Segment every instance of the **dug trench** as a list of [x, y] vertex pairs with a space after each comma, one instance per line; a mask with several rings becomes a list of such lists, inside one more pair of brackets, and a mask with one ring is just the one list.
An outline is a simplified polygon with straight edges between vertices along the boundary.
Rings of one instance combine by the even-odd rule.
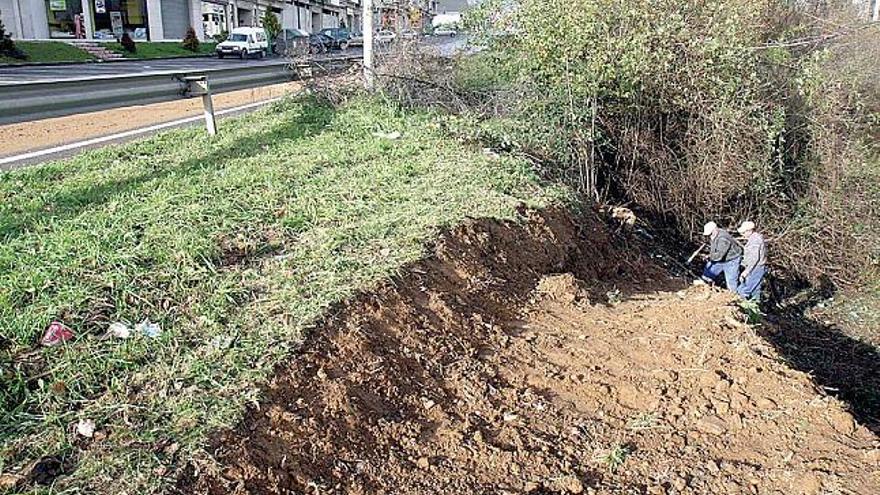
[[605, 493], [673, 493], [762, 494], [877, 493], [880, 486], [880, 446], [877, 436], [854, 419], [840, 401], [825, 394], [805, 373], [788, 367], [770, 344], [748, 325], [729, 294], [673, 277], [630, 243], [625, 249], [598, 219], [574, 220], [566, 211], [523, 212], [523, 221], [474, 220], [439, 237], [430, 256], [405, 268], [400, 275], [336, 308], [265, 387], [262, 402], [248, 410], [237, 427], [218, 434], [200, 456], [185, 468], [172, 492], [188, 494], [348, 493], [352, 494]]

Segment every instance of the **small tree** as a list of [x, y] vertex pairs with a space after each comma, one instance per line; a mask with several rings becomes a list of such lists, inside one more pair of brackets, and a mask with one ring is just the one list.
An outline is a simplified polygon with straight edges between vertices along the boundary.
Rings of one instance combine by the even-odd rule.
[[276, 15], [270, 11], [267, 10], [264, 15], [262, 21], [262, 26], [270, 37], [274, 38], [282, 29], [279, 21]]
[[11, 38], [11, 35], [5, 31], [5, 27], [0, 19], [0, 56], [10, 57], [17, 59], [26, 59], [27, 55], [19, 49]]
[[185, 38], [183, 39], [182, 46], [186, 49], [193, 52], [198, 52], [200, 42], [193, 27], [189, 27], [186, 32]]
[[282, 29], [279, 21], [276, 15], [270, 11], [266, 10], [262, 19], [262, 27], [266, 30], [268, 37], [268, 45], [272, 50], [274, 45], [273, 42]]
[[120, 40], [121, 45], [125, 51], [131, 53], [135, 53], [137, 48], [135, 43], [128, 33], [124, 32]]

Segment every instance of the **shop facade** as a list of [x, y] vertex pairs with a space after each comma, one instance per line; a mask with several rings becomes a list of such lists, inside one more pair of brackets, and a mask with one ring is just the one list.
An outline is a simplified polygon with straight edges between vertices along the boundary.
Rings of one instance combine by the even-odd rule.
[[0, 0], [0, 17], [14, 39], [59, 40], [75, 40], [80, 39], [106, 41], [118, 39], [126, 32], [135, 41], [153, 41], [182, 40], [189, 27], [193, 27], [198, 37], [207, 40], [214, 36], [241, 26], [261, 27], [263, 17], [268, 10], [277, 16], [283, 28], [295, 28], [312, 33], [328, 27], [344, 27], [354, 30], [361, 29], [361, 0], [40, 0]]

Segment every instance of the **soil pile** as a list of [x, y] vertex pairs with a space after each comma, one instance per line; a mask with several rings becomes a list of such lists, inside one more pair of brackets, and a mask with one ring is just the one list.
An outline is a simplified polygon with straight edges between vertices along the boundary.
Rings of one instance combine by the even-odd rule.
[[248, 412], [238, 429], [223, 433], [209, 450], [215, 460], [192, 463], [177, 486], [182, 493], [349, 493], [353, 494], [584, 493], [738, 493], [763, 494], [876, 493], [880, 482], [878, 439], [842, 408], [839, 402], [818, 392], [807, 375], [786, 367], [768, 344], [743, 322], [727, 294], [671, 279], [647, 257], [618, 249], [600, 222], [576, 225], [562, 212], [545, 212], [520, 225], [477, 220], [440, 238], [433, 256], [408, 268], [404, 275], [345, 305], [316, 330], [299, 355], [276, 374], [260, 406]]

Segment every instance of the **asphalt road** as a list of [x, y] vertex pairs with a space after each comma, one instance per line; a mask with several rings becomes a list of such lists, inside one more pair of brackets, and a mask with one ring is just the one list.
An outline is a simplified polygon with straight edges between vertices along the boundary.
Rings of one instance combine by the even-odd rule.
[[[144, 74], [160, 72], [179, 71], [184, 72], [231, 67], [268, 65], [282, 63], [285, 59], [278, 57], [242, 60], [236, 59], [219, 59], [212, 57], [188, 58], [123, 61], [11, 67], [0, 67], [0, 85], [30, 82], [96, 78], [118, 75]], [[423, 39], [425, 45], [437, 48], [441, 55], [450, 56], [459, 51], [463, 50], [466, 44], [466, 36], [460, 35], [455, 37], [431, 37]], [[362, 56], [361, 47], [352, 47], [345, 51], [334, 51], [315, 57], [319, 59], [329, 59], [346, 56]]]

